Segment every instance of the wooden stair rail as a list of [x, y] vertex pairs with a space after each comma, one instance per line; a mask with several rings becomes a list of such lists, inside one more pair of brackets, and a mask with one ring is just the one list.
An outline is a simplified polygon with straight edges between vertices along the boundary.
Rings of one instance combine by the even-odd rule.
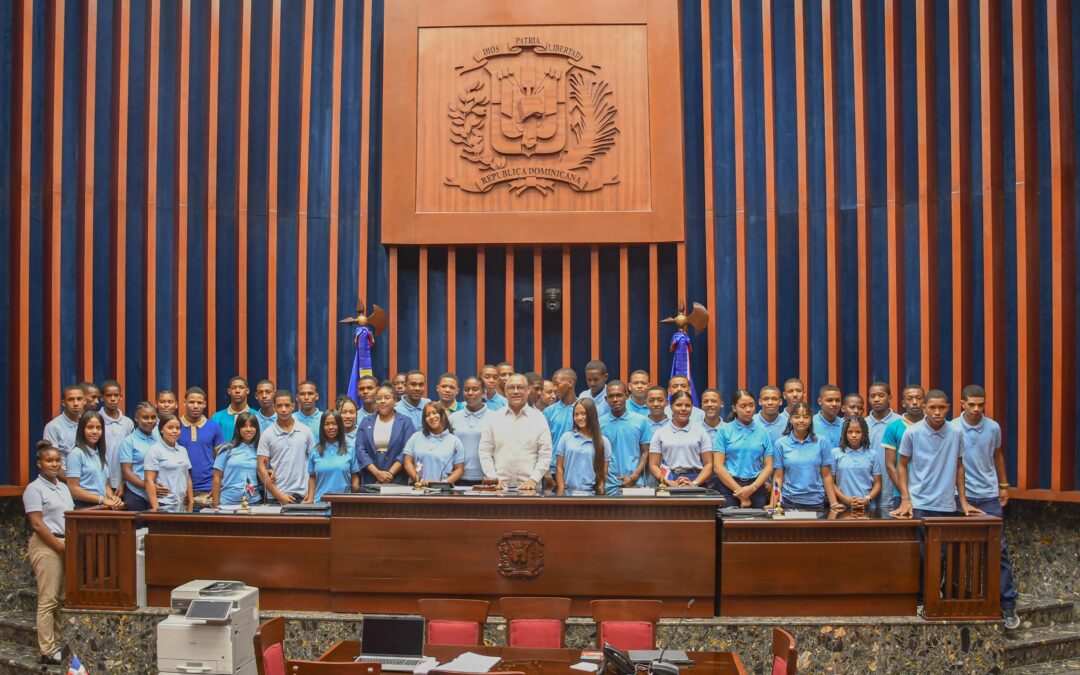
[[1000, 577], [1002, 521], [995, 517], [945, 517], [924, 519], [925, 534], [924, 575], [924, 616], [928, 619], [957, 620], [995, 620], [1001, 618], [999, 581]]
[[137, 513], [92, 508], [84, 510], [66, 512], [66, 557], [65, 561], [66, 581], [66, 607], [80, 609], [131, 610], [137, 609], [135, 521]]

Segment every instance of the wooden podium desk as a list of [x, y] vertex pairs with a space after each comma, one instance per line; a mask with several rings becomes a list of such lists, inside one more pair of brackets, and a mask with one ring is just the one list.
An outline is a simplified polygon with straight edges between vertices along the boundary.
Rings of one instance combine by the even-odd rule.
[[698, 599], [690, 616], [713, 617], [717, 592], [718, 498], [706, 497], [632, 498], [614, 497], [434, 496], [348, 494], [327, 496], [333, 507], [330, 522], [330, 558], [331, 608], [336, 612], [415, 613], [417, 599], [436, 597], [473, 598], [492, 601], [491, 614], [499, 614], [498, 599], [503, 596], [564, 596], [572, 598], [572, 615], [591, 616], [591, 599], [619, 598], [662, 599], [664, 616], [680, 616], [691, 598]]

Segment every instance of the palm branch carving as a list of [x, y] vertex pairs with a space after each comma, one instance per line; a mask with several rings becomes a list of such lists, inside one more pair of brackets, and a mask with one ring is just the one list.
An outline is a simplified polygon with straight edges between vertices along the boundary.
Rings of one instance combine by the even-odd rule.
[[610, 100], [612, 93], [607, 82], [586, 79], [580, 72], [573, 72], [569, 78], [570, 89], [569, 96], [571, 103], [570, 110], [571, 130], [576, 144], [565, 154], [569, 170], [583, 169], [614, 146], [615, 138], [619, 131], [615, 124], [616, 109]]

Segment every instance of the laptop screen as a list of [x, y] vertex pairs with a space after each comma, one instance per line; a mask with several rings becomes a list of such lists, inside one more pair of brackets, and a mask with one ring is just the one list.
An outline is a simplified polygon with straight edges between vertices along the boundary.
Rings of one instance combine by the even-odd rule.
[[361, 648], [363, 654], [406, 656], [422, 656], [425, 633], [425, 622], [422, 616], [378, 616], [366, 615], [363, 619], [361, 631]]

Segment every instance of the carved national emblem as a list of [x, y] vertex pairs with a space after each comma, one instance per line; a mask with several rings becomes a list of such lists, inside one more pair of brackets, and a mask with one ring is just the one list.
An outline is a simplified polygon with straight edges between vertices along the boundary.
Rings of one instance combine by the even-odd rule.
[[579, 192], [590, 192], [618, 182], [617, 174], [594, 176], [599, 159], [613, 150], [619, 130], [616, 125], [617, 110], [611, 85], [599, 75], [599, 66], [585, 64], [582, 53], [568, 46], [544, 42], [534, 37], [520, 37], [512, 42], [487, 46], [472, 56], [472, 63], [457, 67], [464, 85], [448, 109], [450, 142], [461, 147], [457, 155], [466, 161], [461, 177], [447, 177], [445, 184], [473, 193], [485, 193], [505, 183], [514, 195], [535, 189], [546, 197], [560, 182]]
[[537, 535], [522, 531], [517, 531], [502, 534], [497, 545], [499, 557], [497, 569], [501, 575], [508, 578], [529, 579], [536, 578], [541, 572], [544, 562], [544, 549], [542, 539]]

